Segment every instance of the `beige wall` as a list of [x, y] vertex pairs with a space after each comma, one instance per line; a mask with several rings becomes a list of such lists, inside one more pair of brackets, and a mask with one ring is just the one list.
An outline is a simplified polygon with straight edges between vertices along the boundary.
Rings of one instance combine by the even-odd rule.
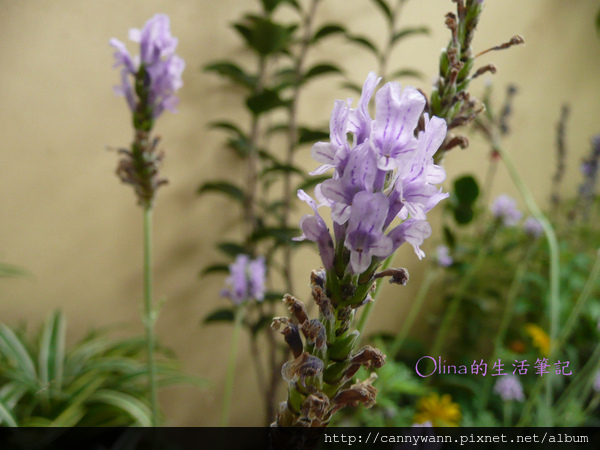
[[[222, 134], [206, 131], [207, 122], [228, 117], [245, 118], [239, 107], [239, 96], [218, 79], [198, 69], [213, 59], [236, 58], [244, 53], [229, 25], [257, 3], [239, 0], [158, 1], [33, 1], [1, 0], [0, 4], [0, 149], [0, 260], [28, 268], [35, 276], [29, 279], [0, 280], [0, 320], [13, 325], [23, 318], [36, 325], [56, 306], [68, 313], [70, 340], [78, 338], [90, 327], [123, 321], [132, 332], [140, 332], [141, 262], [141, 216], [130, 188], [121, 185], [114, 175], [117, 156], [105, 147], [128, 145], [131, 135], [128, 112], [123, 99], [114, 97], [110, 87], [118, 81], [107, 40], [113, 36], [125, 40], [129, 27], [139, 27], [152, 15], [160, 11], [171, 16], [173, 34], [180, 39], [179, 53], [187, 62], [178, 115], [166, 114], [156, 125], [167, 153], [164, 171], [172, 183], [160, 192], [156, 212], [156, 294], [167, 299], [157, 330], [164, 343], [176, 350], [187, 372], [213, 379], [213, 389], [203, 391], [181, 388], [163, 392], [162, 398], [171, 425], [206, 426], [217, 424], [228, 348], [230, 327], [199, 327], [200, 318], [225, 301], [217, 296], [223, 280], [218, 277], [198, 281], [196, 275], [200, 267], [219, 258], [213, 247], [215, 240], [238, 235], [234, 220], [239, 214], [227, 201], [216, 197], [197, 198], [193, 191], [200, 182], [219, 175], [234, 179], [244, 173], [222, 146]], [[488, 0], [474, 48], [479, 51], [522, 33], [528, 45], [508, 51], [484, 56], [480, 63], [496, 62], [499, 72], [493, 79], [501, 93], [508, 82], [517, 82], [521, 91], [515, 102], [514, 131], [506, 143], [537, 199], [545, 205], [548, 195], [554, 155], [555, 124], [562, 102], [569, 101], [573, 108], [567, 136], [571, 157], [566, 186], [573, 193], [580, 157], [588, 150], [590, 136], [600, 131], [599, 96], [600, 43], [592, 25], [598, 2], [586, 0]], [[419, 67], [433, 78], [440, 49], [446, 45], [448, 34], [443, 26], [444, 14], [453, 8], [449, 0], [411, 0], [405, 9], [404, 23], [430, 25], [433, 34], [407, 41], [397, 49], [392, 66]], [[322, 5], [320, 22], [337, 21], [363, 33], [373, 35], [383, 23], [367, 0], [325, 0]], [[394, 330], [401, 319], [403, 308], [418, 284], [421, 263], [407, 250], [397, 262], [412, 271], [411, 288], [386, 290], [371, 325]], [[252, 406], [257, 399], [252, 367], [246, 355], [239, 360], [232, 425], [260, 425], [262, 410]], [[313, 60], [335, 57], [349, 72], [351, 79], [361, 82], [375, 66], [371, 57], [335, 37], [315, 52]], [[333, 79], [312, 86], [301, 105], [301, 116], [310, 124], [326, 123], [334, 99], [347, 96]], [[450, 177], [466, 171], [483, 173], [487, 149], [475, 138], [470, 150], [449, 155], [446, 166]], [[296, 284], [304, 287], [310, 268], [318, 264], [315, 254], [307, 251], [296, 265]], [[504, 170], [500, 171], [496, 193], [517, 194]], [[303, 153], [306, 167], [313, 167], [308, 150]], [[474, 83], [472, 92], [480, 92], [484, 82]], [[429, 81], [418, 85], [429, 91]]]

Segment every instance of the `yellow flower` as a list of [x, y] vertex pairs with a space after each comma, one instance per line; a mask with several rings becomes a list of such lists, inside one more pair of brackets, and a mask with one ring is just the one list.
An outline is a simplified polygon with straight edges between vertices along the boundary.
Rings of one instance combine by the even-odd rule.
[[532, 339], [534, 347], [537, 347], [543, 356], [548, 356], [550, 349], [550, 339], [548, 335], [542, 328], [535, 324], [531, 323], [524, 326], [527, 333]]
[[446, 426], [453, 427], [459, 426], [462, 417], [460, 407], [457, 403], [452, 402], [450, 394], [445, 394], [440, 397], [436, 392], [426, 397], [421, 398], [417, 404], [417, 412], [414, 417], [414, 422], [420, 424], [429, 421], [436, 427], [442, 427]]

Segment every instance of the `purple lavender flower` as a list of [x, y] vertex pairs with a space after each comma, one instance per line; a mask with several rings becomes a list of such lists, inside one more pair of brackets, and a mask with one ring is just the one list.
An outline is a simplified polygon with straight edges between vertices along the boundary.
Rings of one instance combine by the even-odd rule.
[[450, 255], [450, 250], [447, 246], [443, 245], [441, 245], [437, 247], [437, 260], [439, 265], [443, 267], [447, 267], [451, 266], [454, 262], [453, 258]]
[[[315, 214], [303, 216], [300, 224], [303, 234], [299, 239], [309, 239], [318, 243], [325, 268], [337, 267], [337, 276], [342, 276], [340, 269], [344, 268], [354, 274], [364, 273], [376, 261], [388, 256], [406, 241], [413, 246], [420, 259], [425, 255], [420, 247], [431, 234], [431, 228], [426, 221], [428, 212], [440, 201], [449, 195], [434, 185], [445, 179], [445, 169], [434, 164], [433, 156], [445, 139], [447, 127], [442, 118], [424, 116], [425, 129], [416, 135], [416, 128], [423, 111], [426, 99], [414, 88], [409, 86], [402, 89], [398, 83], [387, 83], [376, 94], [376, 115], [374, 120], [369, 114], [368, 105], [380, 78], [371, 71], [365, 82], [357, 108], [351, 108], [351, 100], [335, 102], [330, 121], [330, 142], [319, 142], [313, 145], [312, 157], [322, 164], [312, 174], [323, 173], [334, 168], [332, 178], [315, 187], [315, 196], [320, 205], [331, 208], [335, 240], [331, 238], [325, 222], [317, 212], [318, 205], [302, 191], [298, 196], [310, 205]], [[386, 230], [397, 217], [401, 222], [386, 235]], [[336, 261], [337, 255], [345, 261]]]
[[530, 216], [526, 218], [523, 224], [523, 228], [526, 234], [535, 238], [539, 238], [543, 234], [544, 230], [542, 224], [538, 220]]
[[515, 400], [520, 402], [524, 402], [524, 395], [522, 386], [520, 382], [516, 376], [509, 374], [510, 375], [502, 376], [496, 383], [494, 389], [495, 392], [501, 397], [503, 401], [511, 401]]
[[522, 212], [517, 209], [516, 202], [513, 198], [505, 194], [502, 194], [495, 199], [491, 207], [492, 214], [497, 218], [500, 219], [505, 226], [510, 227], [516, 225], [522, 217]]
[[226, 279], [225, 283], [227, 287], [221, 291], [221, 296], [230, 298], [234, 304], [239, 305], [245, 301], [253, 299], [259, 301], [264, 300], [265, 287], [266, 269], [264, 257], [261, 256], [251, 261], [248, 255], [240, 254], [233, 263], [229, 265], [229, 270], [230, 276]]
[[[154, 120], [166, 109], [174, 112], [179, 100], [173, 95], [183, 84], [181, 78], [186, 63], [179, 56], [175, 55], [178, 40], [170, 35], [170, 23], [167, 15], [157, 14], [147, 22], [141, 30], [131, 29], [129, 33], [129, 39], [140, 44], [140, 55], [132, 57], [126, 48], [124, 43], [114, 38], [110, 40], [110, 45], [115, 48], [115, 67], [122, 66], [121, 79], [121, 84], [115, 87], [115, 92], [125, 97], [132, 112], [141, 114], [143, 109], [150, 109], [144, 113]], [[136, 81], [136, 85], [142, 85], [143, 89], [134, 89], [132, 82], [132, 76]]]
[[360, 192], [354, 196], [352, 211], [349, 218], [345, 246], [351, 251], [350, 262], [352, 270], [355, 274], [359, 274], [367, 270], [371, 263], [373, 256], [388, 257], [393, 251], [393, 244], [392, 239], [384, 235], [382, 228], [387, 215], [389, 204], [388, 198], [382, 193]]

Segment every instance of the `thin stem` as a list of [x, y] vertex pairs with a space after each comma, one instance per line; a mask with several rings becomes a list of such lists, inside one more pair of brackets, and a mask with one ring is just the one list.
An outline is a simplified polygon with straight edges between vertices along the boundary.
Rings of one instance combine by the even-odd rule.
[[445, 344], [450, 327], [458, 311], [461, 302], [467, 289], [470, 285], [475, 275], [483, 263], [489, 246], [489, 239], [487, 245], [481, 245], [474, 262], [467, 273], [463, 278], [451, 300], [435, 340], [430, 354], [434, 357], [439, 356], [444, 344]]
[[[370, 316], [372, 312], [372, 309], [378, 298], [383, 284], [383, 278], [381, 278], [376, 281], [376, 286], [375, 291], [373, 295], [373, 301], [364, 306], [364, 310], [360, 318], [356, 329], [360, 332], [357, 342], [354, 346], [358, 346], [363, 335], [363, 331]], [[391, 265], [393, 258], [393, 254], [386, 259], [382, 265], [380, 270], [383, 271], [387, 269]]]
[[423, 280], [420, 286], [415, 299], [409, 312], [407, 317], [403, 323], [400, 331], [389, 348], [390, 355], [396, 355], [400, 350], [407, 336], [410, 331], [415, 320], [422, 307], [423, 303], [432, 284], [439, 272], [434, 268], [429, 268], [426, 272]]
[[232, 341], [225, 381], [225, 387], [220, 425], [222, 427], [227, 427], [229, 418], [235, 374], [235, 369], [236, 363], [241, 329], [246, 308], [245, 305], [241, 305], [236, 308], [234, 327], [232, 333]]
[[148, 369], [150, 393], [150, 399], [152, 415], [152, 426], [157, 427], [159, 423], [159, 410], [157, 393], [155, 357], [155, 341], [154, 328], [156, 320], [156, 314], [153, 303], [153, 282], [152, 259], [152, 207], [146, 206], [144, 210], [144, 304], [145, 308], [143, 322], [145, 326], [146, 333], [148, 360]]
[[512, 421], [512, 401], [505, 401], [503, 404], [503, 426], [505, 427], [509, 427]]
[[[494, 344], [494, 348], [491, 361], [497, 360], [506, 335], [512, 314], [515, 302], [525, 278], [526, 270], [534, 250], [535, 246], [533, 245], [528, 248], [524, 258], [517, 268], [515, 275], [511, 283], [507, 297], [506, 304]], [[490, 378], [486, 381], [486, 386], [483, 392], [481, 404], [482, 411], [486, 408], [491, 388], [492, 379]]]
[[[550, 255], [550, 270], [549, 268], [550, 285], [549, 304], [550, 328], [551, 356], [554, 352], [555, 345], [558, 332], [558, 324], [560, 304], [560, 273], [559, 250], [558, 241], [554, 230], [551, 224], [536, 203], [531, 193], [523, 180], [519, 174], [513, 161], [508, 152], [504, 150], [496, 138], [494, 136], [493, 143], [493, 147], [500, 155], [515, 185], [521, 194], [531, 214], [542, 226], [548, 242]], [[552, 404], [552, 390], [551, 377], [546, 377], [546, 404]], [[551, 422], [546, 424], [546, 426], [552, 426]], [[523, 413], [528, 411], [526, 406]], [[528, 405], [533, 404], [529, 400]]]

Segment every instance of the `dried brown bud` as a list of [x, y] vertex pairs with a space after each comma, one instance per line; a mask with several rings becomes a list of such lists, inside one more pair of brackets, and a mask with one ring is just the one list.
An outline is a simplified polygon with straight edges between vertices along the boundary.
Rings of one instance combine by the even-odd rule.
[[361, 349], [355, 354], [351, 358], [351, 362], [354, 364], [359, 364], [363, 365], [367, 368], [378, 368], [382, 367], [385, 363], [386, 355], [382, 353], [379, 349], [374, 348], [370, 346], [366, 346]]
[[332, 415], [341, 408], [348, 406], [357, 407], [361, 402], [366, 408], [370, 408], [375, 405], [376, 399], [377, 389], [372, 386], [372, 384], [377, 377], [376, 373], [372, 373], [368, 380], [352, 385], [349, 389], [340, 391], [332, 400], [333, 407], [331, 413]]
[[291, 361], [285, 363], [282, 368], [282, 377], [288, 382], [295, 382], [299, 380], [301, 385], [305, 387], [305, 379], [308, 377], [314, 377], [322, 374], [324, 368], [324, 364], [322, 360], [316, 357], [311, 355], [307, 352], [303, 352], [302, 354]]
[[289, 294], [285, 294], [283, 301], [286, 305], [290, 313], [295, 316], [299, 324], [301, 324], [308, 320], [308, 316], [304, 304]]
[[305, 321], [300, 327], [308, 343], [312, 344], [314, 343], [317, 349], [323, 349], [326, 345], [327, 337], [325, 328], [321, 322], [317, 319], [311, 319], [313, 320]]
[[327, 421], [330, 417], [329, 412], [330, 402], [328, 397], [323, 393], [317, 390], [316, 392], [308, 396], [302, 405], [301, 412], [302, 415], [312, 422], [319, 422], [313, 425], [318, 425]]
[[496, 67], [492, 64], [488, 64], [488, 65], [481, 67], [478, 69], [476, 71], [472, 76], [471, 78], [474, 79], [483, 74], [487, 72], [493, 73], [494, 75], [497, 71]]
[[290, 348], [295, 358], [301, 355], [303, 351], [303, 343], [297, 326], [291, 322], [287, 317], [277, 317], [273, 319], [271, 327], [274, 331], [278, 331], [284, 335], [284, 339]]
[[458, 136], [454, 136], [450, 138], [444, 147], [444, 151], [448, 151], [457, 146], [458, 146], [462, 149], [464, 149], [468, 147], [469, 143], [469, 141], [467, 137], [460, 135]]
[[379, 272], [375, 274], [374, 279], [385, 277], [391, 277], [389, 281], [392, 284], [397, 284], [405, 286], [409, 279], [409, 274], [406, 268], [392, 268]]

